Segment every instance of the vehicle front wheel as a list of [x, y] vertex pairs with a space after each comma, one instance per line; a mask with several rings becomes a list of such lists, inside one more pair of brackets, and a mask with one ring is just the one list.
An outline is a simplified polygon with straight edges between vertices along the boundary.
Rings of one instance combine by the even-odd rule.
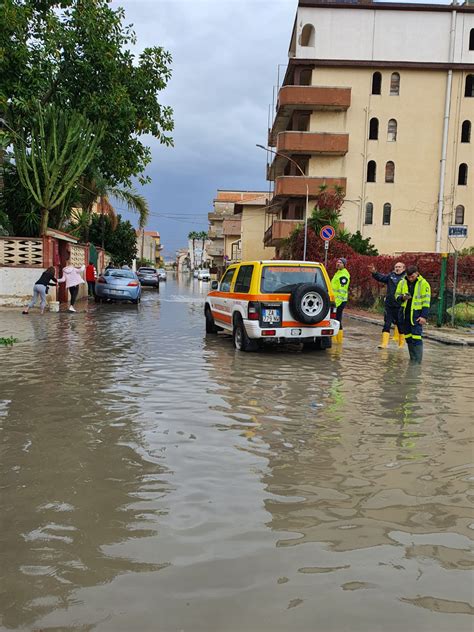
[[246, 352], [251, 352], [259, 350], [259, 344], [257, 340], [250, 339], [247, 334], [243, 321], [240, 319], [235, 322], [233, 332], [233, 340], [234, 346], [236, 350]]

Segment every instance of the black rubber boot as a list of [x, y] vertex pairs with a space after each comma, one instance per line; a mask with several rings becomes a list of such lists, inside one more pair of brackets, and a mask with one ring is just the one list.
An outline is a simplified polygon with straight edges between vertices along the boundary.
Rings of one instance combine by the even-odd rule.
[[413, 346], [413, 351], [414, 357], [413, 361], [418, 364], [421, 364], [423, 355], [423, 344], [418, 344]]
[[415, 362], [415, 355], [414, 348], [415, 348], [412, 342], [408, 342], [410, 343], [407, 343], [410, 359], [411, 362]]

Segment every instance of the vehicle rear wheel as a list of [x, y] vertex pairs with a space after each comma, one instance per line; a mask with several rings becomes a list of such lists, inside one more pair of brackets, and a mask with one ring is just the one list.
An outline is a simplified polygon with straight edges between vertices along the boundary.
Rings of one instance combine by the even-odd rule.
[[332, 338], [328, 336], [324, 336], [319, 338], [315, 341], [308, 342], [304, 342], [303, 345], [304, 349], [311, 350], [323, 350], [328, 349], [332, 347]]
[[207, 305], [205, 311], [206, 329], [206, 333], [209, 334], [217, 334], [219, 330], [217, 326], [216, 327], [215, 322], [210, 309]]
[[307, 283], [301, 284], [295, 287], [291, 294], [289, 303], [290, 311], [294, 318], [299, 322], [307, 324], [316, 324], [325, 318], [328, 313], [330, 306], [329, 296], [326, 290], [317, 284]]
[[140, 303], [141, 299], [139, 298], [135, 299], [132, 299], [132, 303], [135, 305], [138, 305]]
[[257, 340], [250, 339], [247, 334], [243, 322], [240, 318], [234, 323], [233, 336], [233, 340], [234, 346], [236, 350], [246, 352], [251, 352], [259, 350], [259, 344]]
[[94, 302], [97, 303], [101, 303], [102, 301], [102, 299], [96, 295], [95, 297], [94, 295]]

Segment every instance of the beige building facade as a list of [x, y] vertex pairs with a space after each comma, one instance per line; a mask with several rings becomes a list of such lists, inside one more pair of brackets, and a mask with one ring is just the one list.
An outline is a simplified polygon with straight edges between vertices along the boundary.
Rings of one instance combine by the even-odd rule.
[[270, 206], [274, 214], [268, 217], [264, 244], [278, 247], [304, 217], [306, 186], [312, 199], [322, 184], [344, 188], [346, 200], [342, 209], [342, 221], [348, 230], [370, 238], [382, 254], [409, 251], [447, 251], [453, 248], [448, 242], [448, 225], [468, 226], [468, 238], [456, 241], [456, 246], [474, 246], [474, 57], [474, 5], [352, 4], [322, 3], [300, 0], [289, 50], [289, 63], [283, 83], [279, 90], [274, 119], [269, 134], [269, 144], [275, 153], [268, 170], [269, 179], [274, 182], [274, 195]]

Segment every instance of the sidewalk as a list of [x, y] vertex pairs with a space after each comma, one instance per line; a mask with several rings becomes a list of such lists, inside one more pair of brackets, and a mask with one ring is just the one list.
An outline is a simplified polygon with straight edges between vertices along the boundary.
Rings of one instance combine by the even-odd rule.
[[[474, 326], [470, 329], [466, 328], [462, 328], [454, 329], [446, 327], [437, 327], [429, 323], [424, 329], [424, 338], [448, 345], [469, 346], [474, 346]], [[382, 328], [383, 322], [382, 316], [372, 312], [356, 308], [346, 308], [343, 315], [354, 319], [376, 325]]]

